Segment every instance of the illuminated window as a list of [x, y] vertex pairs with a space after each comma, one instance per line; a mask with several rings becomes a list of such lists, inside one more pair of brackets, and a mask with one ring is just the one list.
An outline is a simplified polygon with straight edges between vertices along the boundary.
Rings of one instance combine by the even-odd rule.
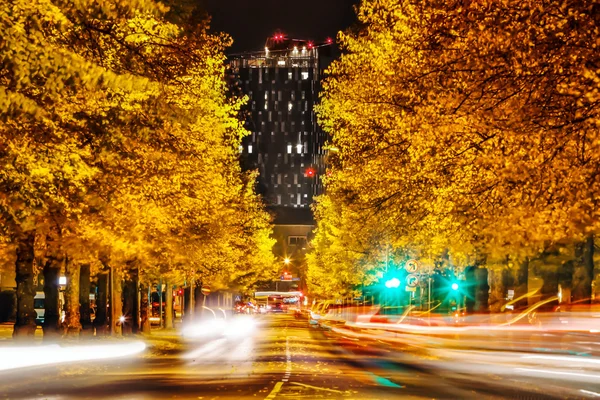
[[278, 63], [279, 66], [285, 66], [286, 64], [285, 60], [279, 60]]
[[248, 153], [251, 154], [253, 150], [253, 146], [252, 145], [248, 145]]
[[282, 178], [281, 174], [278, 174], [277, 177], [277, 184], [281, 184]]
[[264, 95], [265, 100], [268, 100], [268, 91], [265, 91], [265, 97]]
[[242, 153], [243, 151], [243, 147], [241, 144], [239, 147], [239, 152]]
[[306, 198], [309, 196], [306, 194], [303, 195], [305, 199]]
[[301, 154], [303, 149], [303, 145], [302, 144], [298, 144], [296, 147], [296, 150], [298, 154]]
[[307, 80], [309, 77], [309, 73], [307, 72], [303, 72], [301, 73], [302, 77], [303, 80]]
[[292, 72], [288, 72], [288, 79], [291, 80], [293, 76], [292, 77]]
[[292, 145], [290, 144], [288, 144], [287, 149], [287, 153], [290, 154], [292, 153]]
[[298, 174], [294, 174], [294, 184], [298, 184]]
[[281, 205], [281, 195], [277, 195], [277, 204], [280, 205]]
[[293, 107], [293, 103], [292, 102], [288, 102], [288, 111], [292, 111]]

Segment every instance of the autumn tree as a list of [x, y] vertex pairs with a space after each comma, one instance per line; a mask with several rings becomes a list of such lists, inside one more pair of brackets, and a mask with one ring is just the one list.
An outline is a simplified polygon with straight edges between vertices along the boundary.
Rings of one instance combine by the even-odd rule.
[[[395, 247], [405, 247], [423, 258], [433, 259], [448, 252], [457, 264], [468, 265], [483, 260], [488, 264], [534, 257], [550, 247], [587, 243], [587, 261], [593, 251], [593, 236], [598, 230], [597, 196], [599, 187], [597, 73], [597, 5], [592, 2], [428, 2], [376, 0], [362, 2], [358, 9], [359, 27], [339, 36], [345, 52], [330, 68], [319, 113], [321, 122], [332, 135], [332, 145], [337, 151], [326, 186], [332, 206], [325, 202], [321, 207], [330, 212], [341, 207], [352, 210], [351, 214], [364, 219], [364, 230], [376, 236], [383, 229]], [[585, 281], [589, 284], [593, 265], [588, 264]]]

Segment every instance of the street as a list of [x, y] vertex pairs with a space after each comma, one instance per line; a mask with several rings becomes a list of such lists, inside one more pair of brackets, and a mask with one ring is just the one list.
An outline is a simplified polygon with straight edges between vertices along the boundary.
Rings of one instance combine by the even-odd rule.
[[158, 353], [150, 350], [127, 359], [91, 361], [0, 372], [0, 397], [10, 399], [82, 399], [91, 398], [142, 399], [177, 398], [185, 399], [298, 398], [368, 399], [411, 398], [479, 399], [484, 398], [544, 399], [561, 398], [592, 398], [598, 395], [600, 376], [598, 369], [583, 372], [573, 366], [570, 374], [556, 373], [539, 366], [516, 365], [515, 360], [526, 354], [507, 351], [485, 351], [419, 348], [399, 341], [391, 344], [364, 334], [359, 337], [310, 326], [306, 320], [284, 315], [257, 316], [258, 328], [252, 335], [236, 339], [220, 337], [199, 341], [172, 340], [172, 345]]

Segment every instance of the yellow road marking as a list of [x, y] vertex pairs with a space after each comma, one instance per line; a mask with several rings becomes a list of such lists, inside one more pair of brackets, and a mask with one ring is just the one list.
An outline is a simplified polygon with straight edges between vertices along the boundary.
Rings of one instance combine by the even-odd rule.
[[276, 397], [277, 393], [279, 393], [283, 385], [283, 382], [277, 382], [273, 389], [270, 393], [265, 399], [266, 400], [274, 399]]
[[291, 384], [305, 387], [317, 390], [326, 391], [336, 393], [343, 393], [342, 391], [333, 389], [319, 387], [301, 383], [297, 382], [290, 382]]

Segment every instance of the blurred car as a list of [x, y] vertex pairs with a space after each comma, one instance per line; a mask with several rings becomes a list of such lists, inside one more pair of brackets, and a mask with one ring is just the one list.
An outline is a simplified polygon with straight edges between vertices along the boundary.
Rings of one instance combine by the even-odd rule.
[[237, 314], [254, 314], [258, 312], [258, 307], [252, 303], [250, 302], [246, 303], [242, 302], [237, 302], [234, 307], [234, 313]]

